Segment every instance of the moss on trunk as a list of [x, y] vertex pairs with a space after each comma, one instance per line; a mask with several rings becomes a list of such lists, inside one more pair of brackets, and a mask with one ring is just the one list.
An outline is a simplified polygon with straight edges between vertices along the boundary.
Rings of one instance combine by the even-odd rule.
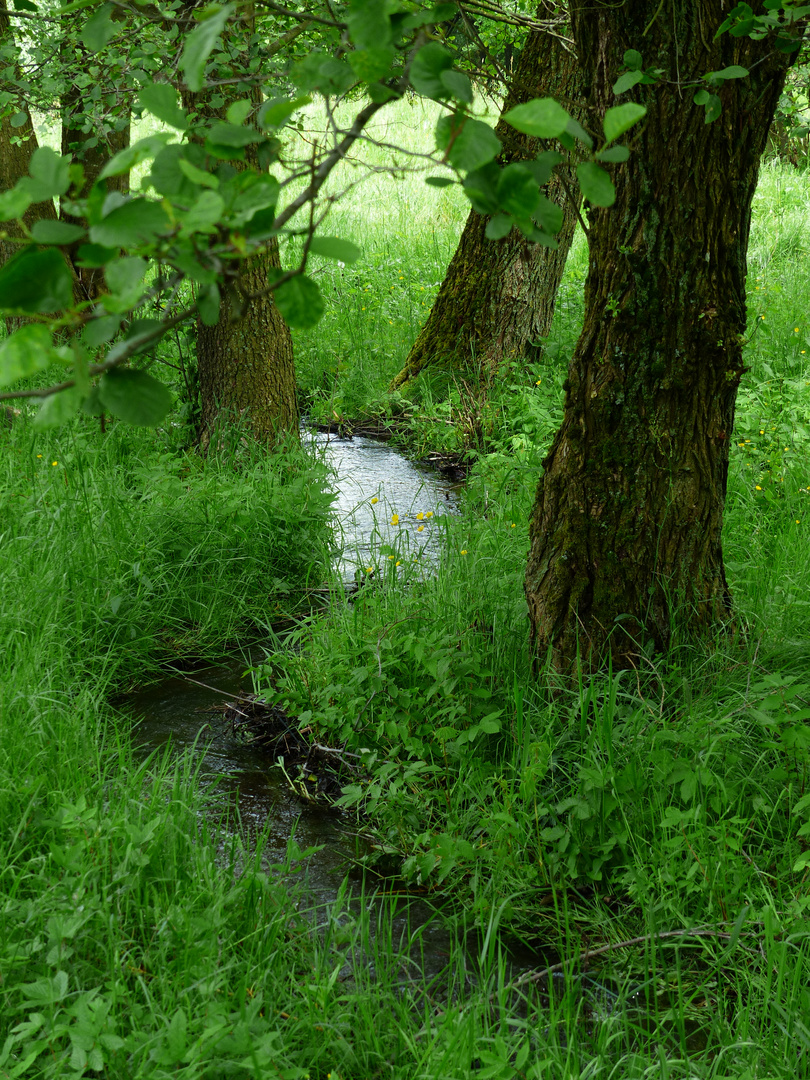
[[[536, 355], [539, 341], [549, 333], [557, 292], [576, 225], [576, 208], [565, 195], [560, 179], [554, 176], [546, 189], [546, 195], [564, 209], [564, 221], [555, 251], [529, 242], [515, 229], [500, 241], [490, 241], [484, 236], [488, 218], [471, 211], [433, 307], [410, 352], [403, 369], [392, 382], [391, 389], [400, 387], [432, 363], [453, 367], [469, 364], [489, 372], [505, 359]], [[574, 113], [580, 95], [577, 57], [557, 36], [533, 31], [521, 53], [503, 111], [536, 97], [555, 96], [566, 102]], [[519, 134], [501, 119], [495, 129], [504, 146], [499, 160], [503, 165], [532, 158], [543, 148], [539, 140]]]
[[[696, 634], [712, 633], [730, 618], [731, 601], [723, 566], [721, 534], [736, 393], [744, 371], [742, 345], [746, 322], [745, 273], [751, 210], [760, 160], [790, 59], [767, 42], [714, 34], [724, 16], [722, 0], [672, 0], [663, 14], [657, 0], [641, 0], [630, 7], [572, 4], [573, 24], [595, 121], [616, 103], [612, 90], [626, 48], [642, 48], [645, 66], [664, 69], [658, 84], [638, 87], [620, 100], [636, 99], [647, 107], [647, 117], [633, 134], [631, 160], [613, 168], [618, 197], [613, 208], [591, 210], [584, 326], [568, 374], [563, 424], [544, 463], [531, 521], [531, 545], [525, 585], [538, 660], [550, 654], [556, 670], [570, 672], [580, 656], [585, 669], [596, 669], [610, 656], [615, 666], [638, 666], [642, 652], [667, 649], [677, 622]], [[726, 81], [721, 93], [723, 115], [710, 125], [688, 89], [702, 74], [734, 64], [750, 69], [750, 77]]]

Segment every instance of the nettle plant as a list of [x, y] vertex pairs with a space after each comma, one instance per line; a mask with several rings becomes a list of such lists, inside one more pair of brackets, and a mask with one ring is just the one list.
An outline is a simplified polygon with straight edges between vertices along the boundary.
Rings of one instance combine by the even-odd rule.
[[[217, 325], [223, 296], [229, 297], [230, 317], [241, 315], [250, 299], [236, 289], [243, 268], [283, 237], [302, 237], [300, 260], [288, 269], [268, 269], [266, 287], [290, 327], [315, 326], [325, 309], [318, 283], [306, 273], [310, 253], [350, 263], [362, 254], [354, 244], [324, 233], [323, 224], [340, 191], [324, 185], [358, 140], [370, 141], [368, 122], [390, 101], [414, 91], [443, 105], [433, 149], [411, 168], [446, 166], [448, 176], [427, 178], [432, 185], [460, 184], [476, 211], [490, 216], [486, 235], [497, 240], [517, 228], [532, 242], [554, 247], [563, 214], [542, 192], [554, 170], [563, 170], [594, 206], [611, 206], [616, 194], [608, 168], [627, 160], [630, 150], [616, 141], [645, 115], [645, 107], [631, 102], [609, 109], [599, 133], [586, 131], [553, 98], [537, 99], [512, 109], [504, 118], [517, 130], [547, 141], [533, 160], [502, 167], [498, 161], [501, 145], [490, 126], [475, 115], [474, 86], [439, 39], [456, 6], [353, 0], [340, 17], [318, 17], [269, 6], [268, 27], [262, 26], [261, 6], [215, 3], [191, 12], [177, 2], [117, 4], [80, 0], [57, 11], [61, 17], [91, 7], [90, 17], [76, 30], [83, 49], [99, 55], [143, 34], [157, 39], [177, 62], [138, 68], [132, 106], [169, 129], [144, 137], [109, 157], [88, 192], [83, 165], [45, 146], [32, 153], [28, 174], [0, 195], [0, 221], [16, 223], [1, 239], [20, 248], [0, 270], [0, 314], [26, 320], [0, 346], [0, 389], [36, 375], [54, 363], [65, 365], [65, 378], [46, 387], [5, 392], [0, 398], [40, 398], [37, 426], [57, 425], [77, 414], [111, 414], [133, 425], [160, 424], [173, 402], [168, 388], [148, 371], [151, 351], [172, 328], [191, 320]], [[285, 146], [285, 133], [317, 98], [326, 113], [325, 134], [311, 145], [307, 158], [296, 160]], [[23, 102], [4, 92], [0, 107], [21, 128], [26, 115]], [[89, 300], [75, 286], [80, 272], [95, 273], [99, 286]], [[115, 180], [137, 168], [143, 179], [134, 191], [115, 190]], [[350, 123], [340, 123], [335, 108], [346, 99], [359, 102]], [[62, 216], [45, 215], [31, 223], [31, 209], [58, 201]], [[392, 152], [391, 173], [402, 170], [402, 154]], [[310, 33], [314, 47], [302, 51], [301, 34]], [[165, 81], [163, 72], [176, 73], [177, 82]], [[576, 166], [568, 157], [578, 141]]]

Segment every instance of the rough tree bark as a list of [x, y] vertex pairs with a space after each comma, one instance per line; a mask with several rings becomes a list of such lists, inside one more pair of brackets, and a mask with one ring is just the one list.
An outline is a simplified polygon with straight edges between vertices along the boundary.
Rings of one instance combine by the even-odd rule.
[[[564, 219], [556, 250], [529, 243], [516, 228], [503, 240], [491, 241], [484, 237], [488, 219], [472, 210], [431, 311], [391, 389], [398, 388], [433, 363], [452, 367], [470, 361], [484, 373], [491, 373], [504, 359], [537, 356], [540, 348], [535, 344], [549, 333], [558, 288], [576, 226], [576, 208], [566, 196], [560, 179], [555, 174], [544, 193], [564, 209]], [[531, 32], [520, 55], [502, 112], [536, 97], [552, 96], [563, 102], [578, 119], [581, 92], [577, 58], [572, 48], [551, 33]], [[542, 148], [540, 140], [518, 133], [501, 119], [495, 129], [504, 146], [499, 161], [504, 165], [533, 158]], [[576, 184], [568, 186], [579, 202]], [[544, 13], [541, 3], [538, 18]]]
[[[99, 115], [94, 102], [86, 108], [86, 89], [69, 80], [61, 99], [62, 126], [61, 141], [61, 152], [63, 156], [72, 158], [83, 166], [84, 182], [78, 196], [85, 199], [97, 181], [104, 166], [115, 154], [129, 146], [131, 127], [131, 110], [129, 96], [114, 101], [112, 92], [106, 95], [106, 115]], [[80, 299], [95, 299], [103, 285], [103, 269], [76, 267], [78, 294]], [[88, 53], [73, 35], [62, 47], [65, 69], [80, 72], [89, 62]], [[108, 192], [115, 191], [125, 195], [129, 192], [129, 172], [105, 179]], [[73, 217], [61, 206], [60, 219], [72, 223], [83, 224], [82, 220]], [[75, 266], [75, 254], [79, 246], [87, 241], [82, 240], [68, 248], [68, 253]]]
[[[14, 187], [19, 179], [28, 174], [31, 157], [39, 146], [28, 111], [25, 122], [19, 127], [12, 127], [11, 118], [16, 109], [3, 109], [0, 118], [0, 192]], [[0, 239], [0, 266], [20, 248], [18, 244], [13, 243], [13, 238], [22, 238], [24, 233], [16, 221], [2, 223]], [[56, 219], [56, 210], [52, 199], [29, 207], [22, 218], [28, 229], [39, 219]], [[0, 11], [0, 46], [14, 45], [9, 17], [4, 11]], [[15, 87], [13, 83], [7, 88], [14, 93]]]
[[[297, 435], [299, 421], [292, 339], [290, 331], [278, 310], [271, 294], [246, 299], [268, 287], [270, 271], [281, 267], [278, 245], [274, 238], [265, 254], [244, 263], [233, 295], [223, 291], [219, 320], [215, 326], [207, 326], [199, 319], [197, 325], [197, 362], [201, 412], [199, 430], [200, 446], [205, 450], [217, 425], [224, 420], [245, 418], [254, 437], [270, 446], [281, 436]], [[194, 94], [182, 88], [183, 107], [189, 112], [194, 111], [203, 119], [222, 118], [225, 110], [208, 105], [205, 92]], [[235, 168], [259, 167], [254, 147], [247, 147], [245, 161], [229, 162]], [[243, 27], [249, 31], [252, 20], [248, 10]], [[238, 50], [235, 41], [230, 40], [231, 49]]]
[[[616, 103], [612, 90], [626, 48], [642, 50], [644, 66], [665, 71], [657, 85], [639, 86], [620, 99], [643, 102], [649, 113], [633, 136], [631, 160], [615, 169], [616, 205], [591, 211], [584, 325], [567, 377], [564, 421], [545, 460], [530, 525], [530, 547], [525, 586], [538, 662], [550, 655], [554, 669], [569, 673], [580, 659], [585, 670], [595, 670], [610, 656], [615, 666], [636, 666], [641, 649], [666, 650], [677, 622], [691, 634], [711, 633], [730, 619], [731, 600], [723, 565], [721, 534], [735, 399], [744, 368], [742, 350], [746, 322], [745, 279], [751, 208], [760, 159], [791, 57], [774, 50], [773, 42], [714, 35], [729, 8], [718, 0], [639, 0], [618, 6], [573, 0], [570, 14], [594, 120]], [[695, 80], [733, 64], [749, 68], [751, 75], [724, 83], [720, 119], [707, 125], [703, 108], [692, 104]]]

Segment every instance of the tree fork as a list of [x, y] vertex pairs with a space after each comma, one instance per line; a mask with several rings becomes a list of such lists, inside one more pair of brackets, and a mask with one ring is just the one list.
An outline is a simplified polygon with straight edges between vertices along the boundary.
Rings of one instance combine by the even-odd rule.
[[[724, 571], [721, 535], [736, 394], [743, 371], [742, 343], [746, 324], [745, 278], [750, 219], [760, 160], [791, 57], [774, 50], [772, 42], [713, 35], [725, 15], [721, 0], [671, 0], [664, 18], [657, 0], [595, 8], [578, 0], [570, 8], [590, 104], [599, 116], [616, 103], [612, 90], [628, 47], [643, 50], [644, 66], [664, 69], [660, 83], [635, 86], [630, 96], [648, 109], [627, 163], [613, 168], [618, 200], [612, 208], [591, 210], [584, 324], [568, 373], [563, 423], [545, 460], [530, 524], [530, 547], [525, 586], [537, 659], [564, 673], [598, 668], [610, 657], [615, 667], [637, 666], [642, 650], [666, 651], [677, 621], [695, 636], [710, 634], [730, 620], [731, 598]], [[749, 77], [727, 80], [721, 91], [722, 115], [711, 125], [692, 99], [696, 79], [734, 64], [750, 69]]]

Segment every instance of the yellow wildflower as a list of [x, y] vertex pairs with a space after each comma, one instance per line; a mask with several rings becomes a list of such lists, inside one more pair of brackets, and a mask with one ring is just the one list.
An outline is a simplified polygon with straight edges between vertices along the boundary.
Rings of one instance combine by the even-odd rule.
[[433, 511], [428, 511], [425, 515], [425, 517], [429, 519], [430, 518], [433, 516]]
[[399, 515], [395, 513], [392, 516], [391, 520], [391, 524], [395, 526], [398, 525], [399, 521]]
[[756, 489], [757, 491], [761, 491], [762, 489], [760, 485], [756, 485]]
[[420, 512], [416, 514], [416, 519], [419, 521], [423, 521], [425, 516], [423, 512]]
[[461, 555], [465, 555], [468, 553], [467, 550], [468, 549], [462, 549], [460, 553]]
[[417, 529], [418, 532], [424, 531], [424, 527], [423, 525], [419, 525]]
[[58, 466], [58, 461], [53, 461], [52, 463], [52, 467], [54, 467]]
[[370, 501], [372, 506], [378, 503], [378, 499], [377, 497], [373, 497]]

